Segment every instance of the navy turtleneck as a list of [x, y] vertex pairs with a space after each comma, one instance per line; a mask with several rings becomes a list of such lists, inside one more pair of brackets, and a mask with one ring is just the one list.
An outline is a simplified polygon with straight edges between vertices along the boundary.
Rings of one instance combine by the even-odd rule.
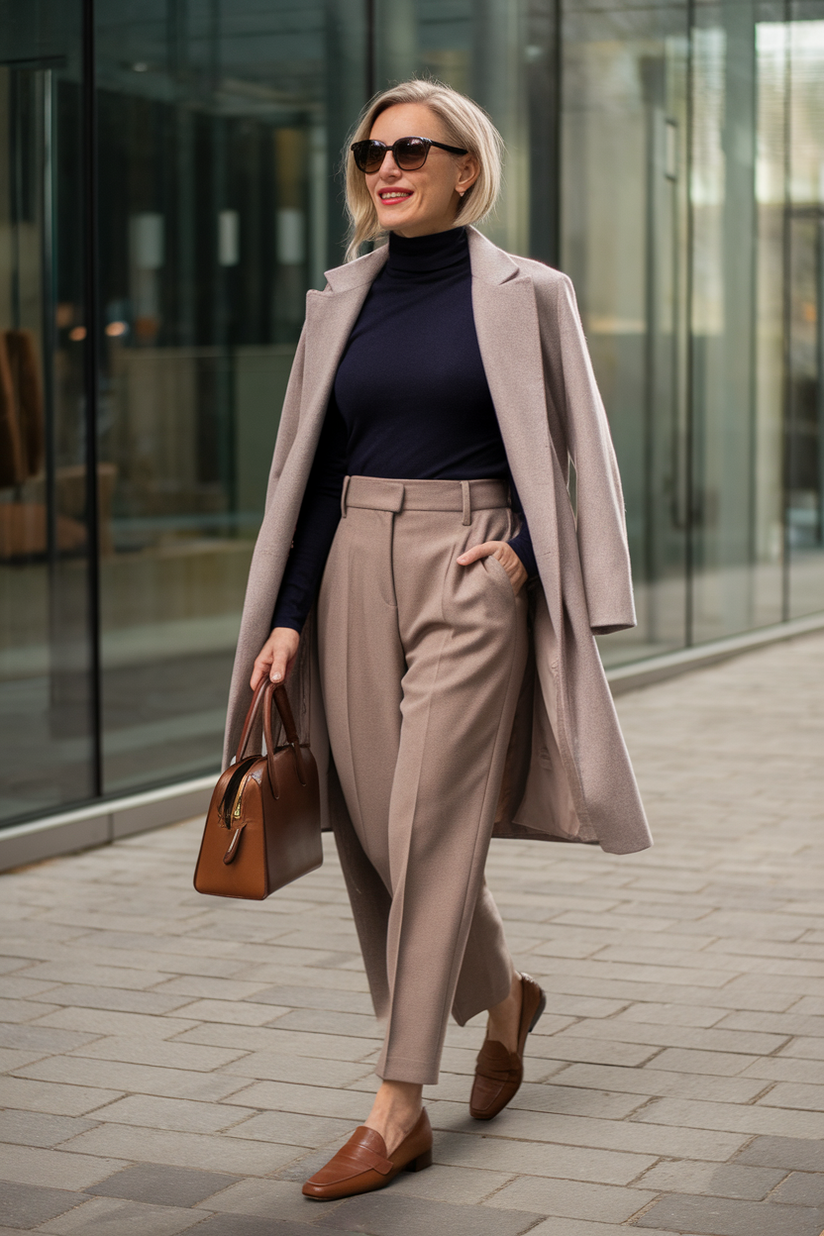
[[[341, 359], [271, 625], [301, 630], [313, 604], [340, 515], [341, 485], [346, 474], [401, 479], [471, 479], [500, 478], [512, 484], [504, 447], [477, 343], [472, 309], [469, 249], [464, 228], [413, 238], [390, 234], [388, 260], [372, 284]], [[538, 573], [527, 526], [524, 520], [517, 535], [509, 542], [531, 576]], [[520, 508], [513, 487], [513, 506]]]

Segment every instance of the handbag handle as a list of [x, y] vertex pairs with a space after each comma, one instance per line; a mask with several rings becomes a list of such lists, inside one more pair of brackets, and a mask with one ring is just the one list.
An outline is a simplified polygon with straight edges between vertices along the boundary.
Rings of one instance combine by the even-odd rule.
[[263, 677], [255, 691], [247, 713], [237, 750], [234, 762], [239, 763], [243, 757], [248, 744], [252, 729], [263, 700], [270, 682], [268, 675]]
[[283, 684], [273, 684], [268, 678], [264, 690], [265, 698], [263, 720], [264, 734], [266, 743], [269, 778], [273, 796], [278, 798], [278, 790], [274, 762], [275, 748], [272, 725], [272, 703], [276, 705], [284, 730], [287, 743], [291, 748], [294, 756], [298, 779], [302, 787], [306, 785], [306, 773], [297, 730], [286, 690]]

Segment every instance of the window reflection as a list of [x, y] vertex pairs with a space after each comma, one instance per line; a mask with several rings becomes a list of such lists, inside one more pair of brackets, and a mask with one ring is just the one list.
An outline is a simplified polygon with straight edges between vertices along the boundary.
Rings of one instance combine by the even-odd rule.
[[330, 196], [340, 113], [353, 94], [362, 105], [364, 49], [340, 48], [341, 25], [363, 31], [357, 4], [216, 3], [201, 11], [181, 2], [151, 6], [136, 17], [129, 8], [112, 0], [99, 4], [101, 294], [104, 316], [100, 451], [113, 481], [101, 568], [104, 784], [107, 792], [213, 769], [219, 758], [225, 703], [246, 574], [261, 513], [279, 411], [304, 313], [304, 293], [340, 255], [335, 249], [343, 228], [339, 202]]

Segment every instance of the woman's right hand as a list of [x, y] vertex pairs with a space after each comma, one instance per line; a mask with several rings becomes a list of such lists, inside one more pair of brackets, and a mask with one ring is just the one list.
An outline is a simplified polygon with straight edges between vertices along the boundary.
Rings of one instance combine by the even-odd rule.
[[275, 683], [284, 682], [296, 658], [299, 646], [300, 636], [298, 632], [290, 628], [281, 627], [273, 630], [255, 661], [250, 683], [252, 690], [256, 690], [261, 681], [267, 676]]

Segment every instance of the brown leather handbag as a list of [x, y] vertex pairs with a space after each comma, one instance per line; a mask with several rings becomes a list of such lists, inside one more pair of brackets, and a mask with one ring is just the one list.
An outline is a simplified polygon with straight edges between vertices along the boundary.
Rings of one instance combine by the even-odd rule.
[[[194, 876], [195, 890], [211, 895], [260, 900], [322, 864], [319, 788], [316, 764], [307, 744], [301, 745], [284, 685], [274, 686], [268, 678], [257, 687], [245, 721], [235, 761], [220, 777], [212, 796]], [[266, 754], [247, 754], [251, 733], [262, 708]], [[285, 731], [286, 744], [276, 747], [273, 740], [272, 710], [276, 706]]]

